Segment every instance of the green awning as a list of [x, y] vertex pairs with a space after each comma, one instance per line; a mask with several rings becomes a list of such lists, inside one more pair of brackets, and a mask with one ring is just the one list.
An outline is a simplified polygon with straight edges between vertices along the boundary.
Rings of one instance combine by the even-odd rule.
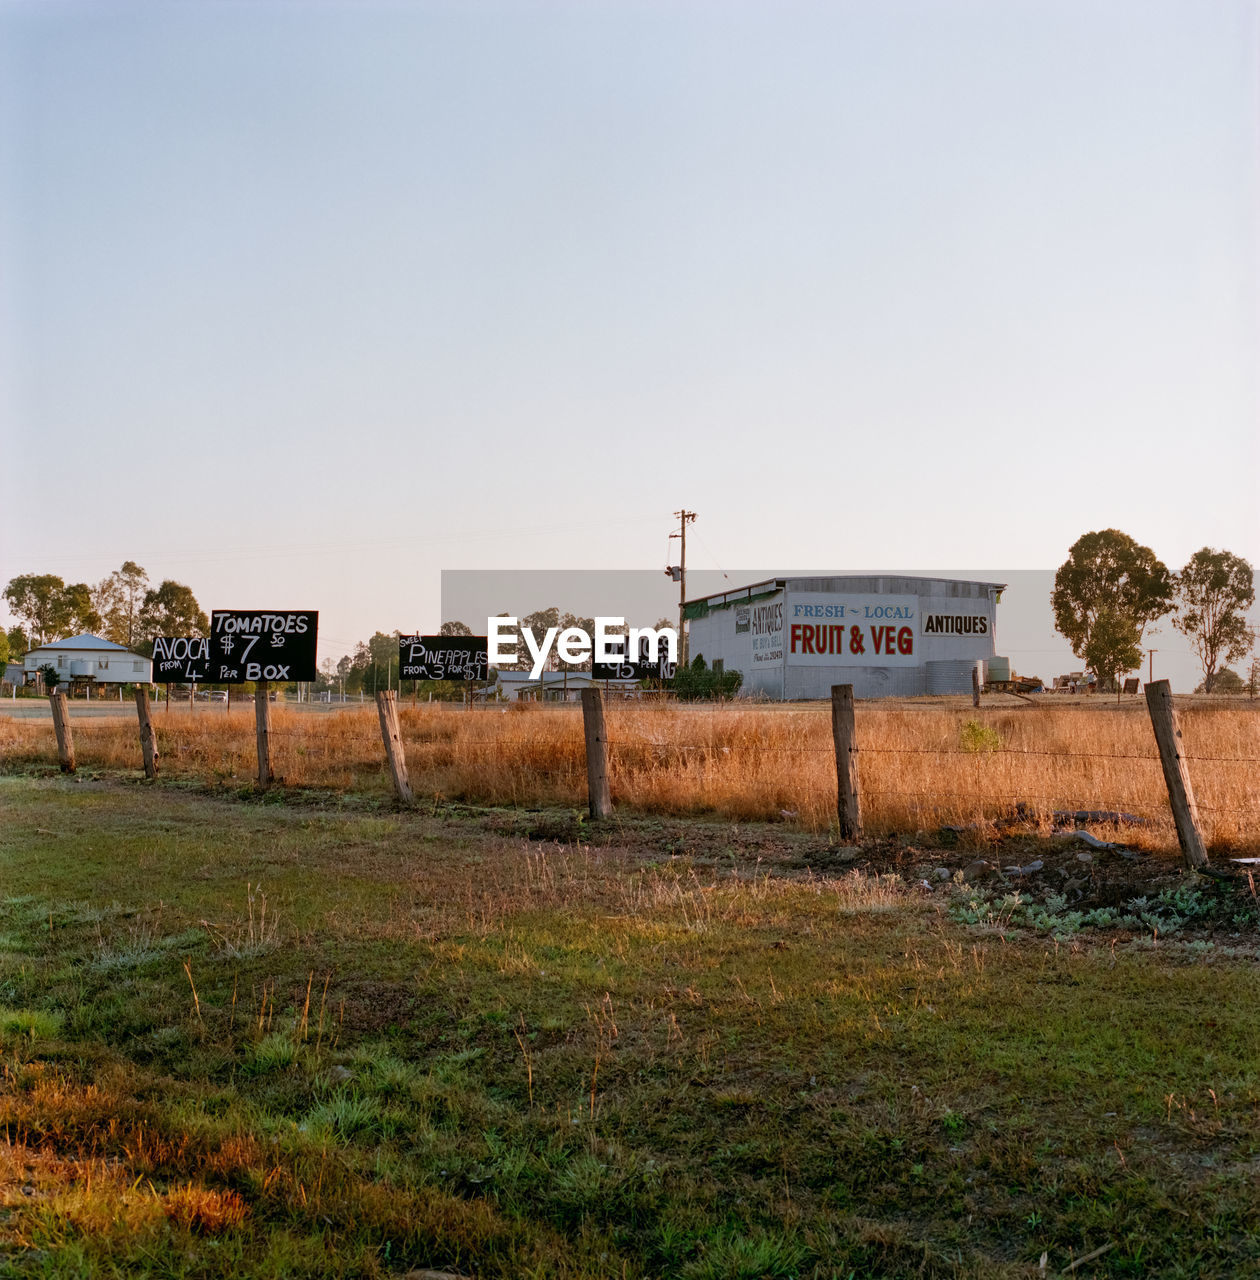
[[781, 588], [776, 588], [751, 595], [715, 602], [705, 598], [684, 604], [683, 615], [685, 620], [693, 620], [705, 617], [712, 612], [737, 606], [742, 606], [780, 594]]

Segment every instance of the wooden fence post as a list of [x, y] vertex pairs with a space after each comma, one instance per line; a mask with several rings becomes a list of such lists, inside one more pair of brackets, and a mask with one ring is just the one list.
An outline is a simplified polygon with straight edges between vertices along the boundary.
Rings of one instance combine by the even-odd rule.
[[151, 718], [149, 696], [147, 686], [140, 686], [135, 689], [135, 698], [137, 709], [144, 769], [146, 777], [150, 779], [156, 778], [158, 770], [158, 754], [155, 730]]
[[258, 786], [265, 790], [274, 780], [274, 771], [271, 752], [269, 682], [265, 680], [258, 680], [256, 684], [255, 707], [258, 768]]
[[589, 812], [592, 819], [606, 818], [612, 815], [612, 803], [609, 784], [608, 747], [602, 694], [597, 686], [581, 690], [587, 767]]
[[981, 704], [981, 684], [979, 663], [974, 663], [972, 669], [971, 675], [972, 691], [972, 703], [974, 708], [979, 708]]
[[414, 796], [409, 784], [404, 747], [401, 739], [397, 715], [396, 694], [391, 691], [377, 691], [376, 698], [382, 736], [396, 794], [400, 802], [410, 805], [414, 802]]
[[852, 685], [837, 685], [832, 687], [832, 724], [837, 776], [838, 798], [837, 806], [840, 840], [853, 843], [861, 838], [861, 818], [858, 782], [853, 689]]
[[62, 772], [74, 773], [76, 769], [75, 753], [65, 692], [53, 691], [49, 696], [53, 722], [57, 743], [59, 763]]
[[1182, 738], [1168, 679], [1145, 684], [1145, 693], [1180, 845], [1186, 865], [1193, 870], [1206, 869], [1209, 862], [1200, 826], [1190, 777], [1182, 751]]

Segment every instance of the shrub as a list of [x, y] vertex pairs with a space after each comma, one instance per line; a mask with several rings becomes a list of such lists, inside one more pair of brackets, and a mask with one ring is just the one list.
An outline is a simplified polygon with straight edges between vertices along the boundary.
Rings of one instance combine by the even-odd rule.
[[735, 696], [742, 684], [742, 675], [739, 671], [717, 672], [707, 667], [702, 654], [697, 654], [690, 664], [680, 666], [669, 686], [679, 699], [685, 701], [728, 699]]
[[973, 719], [969, 719], [961, 726], [959, 736], [962, 750], [969, 753], [989, 753], [999, 751], [1004, 743], [996, 730]]

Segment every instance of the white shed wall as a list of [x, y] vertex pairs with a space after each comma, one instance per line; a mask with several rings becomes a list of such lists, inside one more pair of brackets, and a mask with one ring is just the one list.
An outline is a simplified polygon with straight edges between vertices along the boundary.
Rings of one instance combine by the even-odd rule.
[[[741, 696], [759, 695], [783, 700], [826, 699], [835, 684], [853, 684], [855, 696], [864, 698], [970, 692], [972, 666], [994, 656], [997, 584], [889, 575], [779, 579], [781, 590], [767, 599], [782, 606], [781, 660], [755, 661], [753, 629], [740, 624], [740, 613], [749, 607], [737, 598], [690, 622], [689, 652], [743, 673]], [[846, 642], [852, 627], [858, 628], [864, 656], [846, 652], [831, 658], [840, 636], [828, 631], [822, 652], [814, 647], [820, 632], [792, 633], [793, 622], [811, 627], [844, 627]], [[877, 638], [872, 629], [891, 627], [900, 639], [905, 625], [913, 629], [913, 656], [895, 646], [882, 661], [872, 655], [892, 638], [882, 631]], [[896, 611], [912, 610], [914, 617], [892, 616]], [[827, 612], [827, 602], [835, 602], [836, 612]]]
[[[768, 656], [764, 642], [769, 639], [764, 632], [754, 633], [753, 610], [760, 610], [758, 624], [784, 602], [783, 592], [777, 592], [764, 598], [711, 611], [706, 617], [692, 620], [689, 624], [688, 651], [692, 658], [702, 656], [709, 667], [721, 660], [726, 671], [737, 670], [744, 676], [739, 696], [760, 696], [780, 700], [785, 698], [783, 657], [775, 659]], [[754, 656], [754, 643], [762, 644], [762, 650]], [[744, 610], [748, 611], [746, 623], [742, 616]]]

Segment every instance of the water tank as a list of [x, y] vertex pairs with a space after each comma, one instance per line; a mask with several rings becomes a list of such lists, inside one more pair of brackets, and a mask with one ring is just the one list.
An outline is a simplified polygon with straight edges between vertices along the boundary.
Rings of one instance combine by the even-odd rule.
[[94, 675], [95, 663], [89, 660], [72, 660], [70, 664], [70, 673], [72, 677], [85, 677]]
[[1009, 657], [1002, 657], [996, 656], [988, 659], [988, 681], [1011, 681], [1011, 666]]
[[931, 695], [960, 694], [972, 694], [972, 672], [975, 666], [975, 659], [955, 659], [949, 660], [930, 661], [926, 663], [926, 692]]

